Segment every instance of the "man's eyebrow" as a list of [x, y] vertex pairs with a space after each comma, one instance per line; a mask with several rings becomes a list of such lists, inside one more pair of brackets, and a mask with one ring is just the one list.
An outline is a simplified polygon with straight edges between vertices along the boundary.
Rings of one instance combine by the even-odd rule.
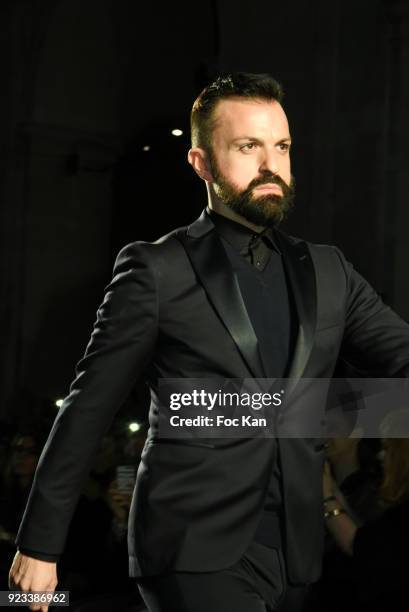
[[238, 142], [236, 141], [246, 140], [259, 141], [259, 139], [253, 136], [249, 136], [243, 135], [245, 136], [238, 137], [232, 140], [232, 142]]
[[[239, 137], [232, 140], [233, 143], [243, 140], [248, 140], [253, 141], [260, 142], [260, 139], [256, 137], [252, 136], [248, 136], [244, 135], [244, 136]], [[291, 137], [287, 137], [281, 139], [276, 143], [279, 144], [287, 142], [292, 142], [292, 138]]]

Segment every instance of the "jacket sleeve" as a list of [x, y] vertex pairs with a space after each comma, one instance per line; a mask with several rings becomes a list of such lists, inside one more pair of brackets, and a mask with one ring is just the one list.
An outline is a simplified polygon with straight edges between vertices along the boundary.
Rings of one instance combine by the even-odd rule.
[[22, 548], [21, 545], [18, 549], [21, 553], [27, 556], [40, 560], [50, 562], [58, 562], [60, 557], [60, 555], [53, 555], [30, 550], [28, 549]]
[[76, 377], [59, 411], [39, 460], [32, 487], [16, 539], [16, 544], [23, 550], [36, 551], [37, 555], [59, 556], [63, 551], [68, 529], [82, 486], [88, 475], [99, 441], [109, 427], [115, 414], [152, 359], [156, 341], [158, 322], [157, 294], [154, 274], [147, 255], [149, 245], [145, 243], [133, 243], [122, 250], [116, 259], [112, 280], [105, 290], [105, 297], [97, 312], [97, 317], [85, 354], [76, 366]]
[[409, 325], [384, 303], [381, 298], [368, 282], [357, 272], [338, 249], [335, 249], [345, 270], [347, 285], [345, 312], [345, 328], [340, 357], [361, 372], [364, 376], [375, 377], [409, 377]]

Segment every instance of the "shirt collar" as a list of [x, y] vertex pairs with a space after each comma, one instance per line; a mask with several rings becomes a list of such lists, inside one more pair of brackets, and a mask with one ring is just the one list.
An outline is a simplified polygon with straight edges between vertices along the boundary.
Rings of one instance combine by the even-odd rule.
[[257, 236], [263, 236], [271, 249], [275, 250], [280, 255], [280, 250], [272, 228], [267, 228], [260, 232], [256, 232], [245, 225], [230, 219], [222, 215], [207, 207], [207, 211], [219, 234], [225, 239], [234, 247], [239, 251], [248, 247], [250, 241]]

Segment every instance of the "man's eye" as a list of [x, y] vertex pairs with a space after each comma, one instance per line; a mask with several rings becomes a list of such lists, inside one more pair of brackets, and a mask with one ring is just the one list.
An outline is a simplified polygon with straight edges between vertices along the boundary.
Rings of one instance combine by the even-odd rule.
[[240, 147], [240, 150], [248, 151], [252, 150], [256, 147], [256, 143], [248, 143]]
[[288, 151], [290, 148], [290, 144], [286, 143], [280, 143], [279, 146], [282, 151]]

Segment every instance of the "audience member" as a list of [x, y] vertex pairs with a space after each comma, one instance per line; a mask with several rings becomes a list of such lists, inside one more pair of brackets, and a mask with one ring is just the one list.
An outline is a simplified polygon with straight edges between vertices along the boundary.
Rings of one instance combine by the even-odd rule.
[[23, 513], [40, 453], [44, 442], [44, 436], [33, 428], [28, 427], [13, 437], [9, 445], [1, 480], [0, 499], [0, 589], [7, 589], [8, 566], [14, 555], [15, 551], [14, 541]]
[[378, 489], [378, 504], [382, 511], [373, 519], [360, 526], [350, 515], [337, 494], [337, 486], [333, 477], [329, 463], [326, 463], [324, 478], [325, 519], [327, 528], [345, 557], [350, 559], [350, 587], [345, 593], [335, 592], [333, 583], [332, 593], [326, 592], [324, 605], [327, 610], [329, 596], [331, 596], [331, 610], [367, 610], [373, 612], [386, 612], [400, 608], [408, 598], [407, 589], [407, 557], [409, 550], [409, 438], [385, 438], [382, 443], [385, 451], [381, 484]]

